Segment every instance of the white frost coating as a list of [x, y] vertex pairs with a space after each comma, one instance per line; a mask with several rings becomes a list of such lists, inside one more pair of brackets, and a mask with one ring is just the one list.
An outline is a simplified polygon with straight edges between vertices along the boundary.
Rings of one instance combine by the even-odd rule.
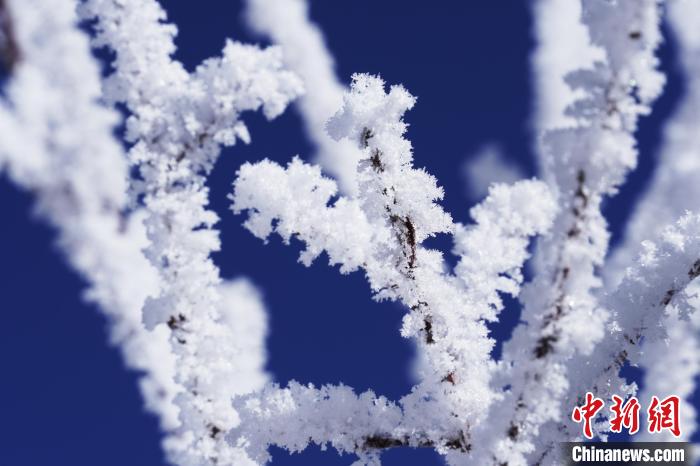
[[[626, 361], [636, 365], [649, 342], [657, 342], [667, 336], [664, 326], [665, 320], [679, 316], [692, 309], [692, 301], [698, 298], [689, 293], [688, 285], [700, 275], [700, 215], [689, 213], [682, 217], [675, 225], [665, 228], [657, 240], [644, 242], [642, 251], [635, 265], [628, 268], [622, 281], [615, 291], [604, 299], [602, 305], [610, 311], [611, 317], [607, 329], [610, 336], [598, 344], [590, 357], [578, 356], [575, 365], [579, 368], [572, 381], [568, 401], [570, 407], [585, 391], [593, 391], [598, 397], [608, 400], [612, 394], [632, 393], [636, 387], [627, 385], [618, 375], [621, 365]], [[692, 349], [680, 347], [677, 359], [671, 368], [686, 365], [682, 356]], [[609, 425], [605, 422], [598, 426], [598, 431], [603, 436]], [[567, 425], [569, 432], [580, 432], [580, 428]], [[689, 390], [681, 385], [676, 389]], [[691, 339], [685, 343], [695, 345]]]
[[305, 386], [292, 381], [287, 388], [282, 389], [274, 383], [253, 396], [237, 399], [236, 405], [241, 417], [241, 429], [233, 433], [246, 442], [250, 442], [249, 453], [262, 464], [270, 460], [270, 456], [266, 449], [268, 445], [276, 444], [292, 453], [303, 451], [309, 443], [315, 443], [326, 449], [329, 445], [341, 452], [358, 453], [362, 459], [356, 464], [378, 464], [378, 452], [369, 446], [384, 439], [394, 439], [416, 447], [425, 446], [411, 440], [416, 435], [411, 429], [401, 425], [403, 414], [401, 408], [382, 397], [378, 397], [370, 391], [357, 395], [347, 386], [324, 386], [318, 389], [311, 385]]
[[306, 93], [297, 101], [309, 137], [316, 145], [318, 160], [325, 170], [336, 178], [344, 194], [356, 195], [355, 168], [361, 155], [354, 144], [347, 140], [333, 141], [324, 130], [325, 123], [337, 110], [341, 105], [346, 86], [339, 81], [334, 70], [334, 60], [325, 43], [322, 32], [309, 18], [309, 6], [306, 0], [247, 0], [246, 19], [254, 30], [271, 38], [274, 43], [282, 47], [286, 64], [303, 79]]
[[268, 379], [264, 369], [266, 361], [266, 353], [265, 342], [267, 335], [267, 317], [262, 296], [258, 289], [248, 280], [244, 278], [223, 281], [218, 287], [221, 298], [219, 304], [223, 324], [229, 329], [231, 342], [235, 342], [235, 346], [238, 353], [234, 359], [229, 362], [236, 367], [231, 370], [233, 377], [231, 381], [233, 394], [246, 394], [262, 388]]
[[577, 122], [574, 116], [566, 114], [566, 109], [577, 100], [585, 96], [585, 91], [571, 88], [566, 82], [566, 75], [580, 69], [592, 69], [595, 62], [605, 59], [604, 51], [592, 45], [587, 28], [581, 23], [581, 5], [580, 1], [562, 0], [538, 0], [533, 2], [534, 30], [537, 42], [536, 47], [531, 59], [534, 70], [536, 103], [534, 124], [538, 133], [544, 130], [575, 126]]
[[651, 434], [642, 430], [634, 437], [635, 441], [689, 441], [697, 428], [697, 414], [691, 398], [696, 388], [695, 379], [700, 371], [700, 347], [697, 336], [700, 332], [700, 314], [697, 310], [699, 306], [697, 281], [692, 283], [686, 292], [693, 296], [687, 301], [696, 311], [687, 319], [679, 318], [677, 310], [672, 307], [668, 309], [668, 315], [663, 317], [664, 321], [663, 325], [666, 331], [666, 338], [644, 342], [638, 362], [641, 367], [645, 369], [644, 380], [644, 388], [638, 395], [641, 406], [648, 407], [653, 396], [663, 399], [673, 394], [680, 398], [681, 407], [679, 413], [680, 417], [681, 437], [675, 437], [668, 431]]
[[[505, 184], [495, 184], [491, 186], [488, 197], [470, 211], [471, 216], [477, 224], [476, 228], [459, 226], [456, 232], [454, 253], [461, 257], [455, 269], [455, 273], [462, 281], [475, 303], [487, 303], [491, 312], [484, 313], [482, 317], [487, 320], [497, 320], [497, 314], [504, 307], [497, 292], [506, 293], [514, 297], [518, 296], [523, 279], [521, 266], [530, 257], [527, 248], [531, 237], [548, 230], [551, 225], [556, 206], [546, 185], [538, 181], [524, 180], [510, 186]], [[493, 277], [486, 281], [484, 277]]]
[[[241, 112], [261, 110], [268, 119], [276, 117], [301, 91], [301, 83], [295, 75], [283, 69], [280, 50], [276, 48], [263, 49], [227, 40], [221, 57], [206, 60], [190, 75], [180, 63], [173, 60], [175, 27], [165, 23], [165, 13], [157, 2], [133, 0], [89, 0], [81, 6], [84, 18], [95, 18], [96, 45], [110, 47], [116, 54], [113, 71], [104, 88], [108, 101], [125, 104], [131, 115], [127, 121], [127, 140], [133, 144], [129, 154], [132, 164], [139, 169], [140, 179], [133, 184], [132, 197], [142, 200], [149, 214], [145, 222], [151, 244], [145, 252], [158, 269], [164, 285], [160, 295], [148, 302], [144, 310], [145, 322], [152, 327], [168, 326], [171, 347], [176, 356], [176, 381], [182, 388], [175, 401], [180, 410], [178, 427], [169, 431], [164, 443], [170, 461], [181, 466], [215, 464], [219, 466], [253, 464], [241, 447], [225, 441], [225, 433], [237, 425], [239, 419], [230, 401], [240, 390], [256, 387], [266, 377], [261, 372], [262, 344], [244, 347], [249, 341], [235, 342], [237, 331], [231, 317], [236, 310], [224, 310], [222, 306], [237, 305], [221, 302], [219, 270], [210, 258], [211, 252], [220, 249], [218, 231], [212, 227], [219, 219], [208, 207], [208, 191], [204, 183], [223, 146], [232, 146], [239, 138], [248, 143], [250, 136], [240, 117]], [[246, 382], [237, 379], [244, 376], [253, 377]]]
[[649, 105], [661, 90], [665, 78], [656, 69], [658, 61], [654, 54], [659, 41], [659, 8], [656, 0], [621, 0], [613, 3], [603, 0], [583, 0], [582, 19], [594, 44], [605, 51], [605, 61], [598, 61], [592, 69], [582, 69], [567, 75], [567, 82], [574, 89], [583, 90], [583, 96], [568, 107], [567, 113], [577, 120], [578, 127], [548, 130], [543, 136], [540, 155], [544, 176], [556, 192], [561, 210], [555, 221], [552, 235], [540, 241], [536, 261], [537, 278], [521, 295], [524, 306], [522, 318], [527, 324], [517, 327], [513, 338], [504, 348], [504, 362], [498, 382], [504, 387], [503, 377], [510, 386], [505, 393], [505, 401], [489, 414], [496, 421], [480, 430], [477, 445], [484, 448], [475, 453], [477, 460], [518, 466], [539, 461], [556, 447], [551, 446], [557, 439], [540, 437], [540, 427], [551, 421], [558, 422], [568, 417], [570, 406], [562, 404], [570, 384], [568, 380], [580, 368], [569, 361], [576, 354], [589, 354], [604, 337], [604, 325], [608, 311], [599, 307], [594, 292], [602, 283], [595, 270], [601, 266], [606, 255], [609, 235], [600, 207], [605, 196], [614, 194], [629, 170], [635, 166], [637, 153], [633, 136], [639, 116], [650, 111]]
[[700, 183], [696, 182], [700, 174], [700, 135], [697, 130], [700, 124], [700, 33], [697, 27], [697, 19], [700, 15], [700, 6], [699, 2], [681, 0], [669, 2], [667, 9], [669, 22], [679, 48], [679, 59], [686, 78], [685, 93], [674, 116], [666, 125], [663, 136], [663, 144], [659, 151], [657, 166], [648, 190], [640, 200], [626, 228], [624, 242], [620, 247], [615, 250], [605, 270], [607, 283], [615, 284], [619, 281], [627, 265], [633, 262], [639, 251], [641, 242], [654, 236], [666, 225], [674, 221], [686, 211], [697, 207], [693, 200], [700, 197]]
[[[495, 396], [488, 387], [490, 369], [489, 354], [492, 344], [482, 319], [494, 319], [502, 307], [497, 291], [517, 295], [522, 278], [520, 268], [527, 257], [528, 238], [549, 228], [555, 212], [555, 204], [545, 185], [536, 181], [523, 181], [511, 187], [495, 184], [485, 202], [472, 210], [475, 226], [457, 228], [454, 252], [462, 257], [454, 276], [447, 271], [440, 252], [422, 247], [423, 240], [439, 232], [455, 231], [450, 218], [435, 201], [442, 198], [442, 191], [427, 172], [412, 168], [411, 143], [403, 138], [406, 128], [402, 114], [414, 104], [414, 99], [403, 87], [395, 86], [386, 93], [381, 79], [366, 75], [356, 75], [343, 107], [328, 124], [330, 135], [352, 139], [362, 151], [363, 157], [357, 166], [358, 196], [353, 199], [341, 197], [331, 202], [337, 191], [334, 181], [322, 177], [320, 170], [295, 159], [285, 169], [269, 161], [243, 165], [234, 184], [233, 212], [249, 211], [245, 227], [264, 240], [274, 231], [288, 243], [293, 236], [307, 244], [299, 260], [307, 265], [325, 250], [331, 264], [339, 264], [343, 273], [363, 268], [376, 298], [401, 301], [412, 311], [405, 316], [401, 335], [415, 338], [421, 347], [420, 376], [424, 380], [399, 402], [403, 413], [402, 427], [414, 433], [406, 438], [400, 429], [372, 430], [352, 434], [366, 439], [379, 434], [387, 443], [430, 446], [459, 460], [470, 448], [468, 426], [478, 422]], [[318, 443], [341, 441], [332, 421], [313, 420], [326, 426], [324, 435], [313, 438]], [[252, 436], [260, 451], [275, 440], [274, 425]], [[311, 428], [302, 417], [291, 431], [306, 432]], [[354, 442], [354, 449], [361, 454], [371, 447], [366, 442]], [[283, 439], [278, 444], [303, 448], [308, 440], [301, 446]]]
[[159, 292], [157, 275], [140, 250], [148, 245], [143, 229], [143, 211], [130, 215], [126, 213], [128, 167], [122, 149], [112, 134], [118, 115], [96, 103], [100, 97], [100, 72], [91, 55], [87, 36], [77, 28], [73, 3], [65, 0], [14, 0], [6, 3], [19, 53], [10, 78], [4, 87], [5, 97], [0, 99], [0, 165], [17, 185], [35, 193], [38, 212], [57, 228], [60, 246], [73, 267], [79, 271], [90, 284], [85, 297], [98, 304], [109, 320], [112, 343], [121, 346], [127, 366], [145, 372], [140, 382], [148, 408], [158, 414], [164, 427], [172, 426], [176, 422], [177, 412], [171, 402], [175, 389], [173, 381], [174, 361], [169, 351], [166, 334], [159, 329], [149, 332], [142, 325], [141, 310], [146, 298]]
[[306, 244], [306, 249], [301, 253], [300, 262], [307, 266], [323, 252], [328, 253], [330, 265], [339, 265], [341, 273], [348, 273], [358, 269], [370, 259], [374, 233], [364, 213], [356, 201], [339, 198], [332, 207], [328, 207], [329, 199], [338, 193], [334, 180], [322, 177], [320, 167], [308, 165], [295, 156], [286, 169], [267, 159], [254, 164], [246, 163], [240, 167], [235, 184], [233, 209], [237, 213], [248, 209], [249, 214], [244, 226], [257, 237], [265, 239], [274, 231], [288, 244], [294, 235]]
[[[659, 151], [657, 166], [649, 188], [637, 205], [626, 229], [624, 243], [613, 252], [604, 270], [608, 289], [613, 289], [619, 282], [627, 267], [639, 253], [641, 242], [660, 234], [663, 227], [682, 215], [687, 210], [695, 209], [700, 195], [700, 115], [700, 32], [696, 24], [700, 15], [700, 3], [693, 1], [671, 1], [667, 6], [668, 21], [678, 45], [679, 60], [686, 79], [684, 96], [676, 113], [668, 122], [664, 132], [663, 144]], [[688, 439], [696, 429], [694, 410], [688, 397], [693, 393], [695, 378], [700, 370], [700, 358], [698, 350], [698, 338], [700, 334], [699, 313], [694, 313], [689, 321], [681, 320], [674, 314], [667, 319], [666, 326], [668, 334], [667, 340], [646, 343], [639, 361], [639, 366], [647, 370], [644, 380], [644, 389], [639, 398], [647, 401], [654, 393], [662, 398], [674, 392], [682, 398], [683, 408], [682, 434]], [[692, 301], [691, 305], [697, 309], [698, 301]]]

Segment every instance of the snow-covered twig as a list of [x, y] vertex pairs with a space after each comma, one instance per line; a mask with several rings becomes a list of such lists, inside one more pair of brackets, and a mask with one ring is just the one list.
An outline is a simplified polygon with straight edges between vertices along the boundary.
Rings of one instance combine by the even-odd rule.
[[594, 391], [599, 398], [609, 398], [612, 394], [626, 391], [627, 383], [617, 373], [626, 361], [636, 364], [643, 350], [642, 342], [656, 341], [666, 336], [664, 320], [671, 317], [665, 312], [669, 305], [681, 309], [687, 309], [689, 296], [685, 291], [689, 284], [700, 275], [700, 215], [687, 213], [675, 224], [667, 227], [656, 240], [643, 242], [643, 249], [635, 265], [628, 268], [622, 281], [614, 292], [604, 300], [603, 305], [609, 310], [611, 318], [608, 328], [610, 335], [598, 345], [589, 358], [579, 357], [576, 366], [578, 370], [570, 391], [570, 401], [581, 397], [581, 392]]
[[581, 21], [582, 5], [580, 1], [560, 0], [536, 0], [532, 5], [534, 20], [534, 30], [537, 41], [531, 60], [534, 77], [535, 105], [533, 126], [538, 133], [549, 130], [579, 126], [577, 118], [567, 112], [567, 108], [585, 95], [585, 90], [572, 88], [567, 82], [567, 77], [570, 73], [583, 69], [593, 69], [596, 62], [606, 59], [602, 49], [591, 44], [589, 31]]
[[605, 61], [596, 63], [593, 69], [576, 71], [567, 77], [570, 86], [584, 90], [585, 96], [569, 106], [568, 113], [579, 122], [577, 126], [547, 131], [543, 136], [541, 155], [545, 178], [558, 193], [557, 201], [561, 209], [553, 227], [553, 234], [539, 243], [536, 264], [537, 277], [523, 294], [523, 319], [527, 324], [517, 328], [513, 338], [505, 347], [503, 368], [509, 380], [506, 400], [490, 415], [498, 421], [482, 430], [480, 445], [488, 446], [486, 454], [496, 464], [504, 463], [513, 466], [537, 462], [544, 444], [537, 441], [541, 426], [547, 422], [560, 420], [571, 373], [569, 361], [574, 354], [589, 354], [603, 337], [607, 312], [599, 308], [594, 291], [601, 286], [596, 269], [602, 265], [607, 250], [608, 238], [607, 226], [600, 209], [603, 198], [614, 193], [636, 161], [634, 134], [639, 116], [649, 112], [649, 105], [661, 90], [664, 81], [662, 75], [655, 69], [658, 61], [653, 54], [660, 39], [658, 2], [654, 0], [626, 0], [613, 3], [602, 0], [583, 0], [582, 19], [594, 44], [605, 52]]
[[[260, 372], [253, 380], [262, 381], [261, 355], [246, 353], [235, 340], [235, 325], [222, 309], [219, 271], [210, 258], [211, 253], [219, 249], [216, 214], [207, 208], [208, 192], [205, 181], [223, 146], [231, 146], [239, 139], [248, 142], [250, 138], [246, 126], [240, 119], [241, 112], [262, 110], [268, 119], [276, 117], [301, 91], [301, 83], [295, 75], [283, 69], [280, 50], [275, 48], [264, 49], [227, 41], [221, 57], [206, 60], [190, 75], [179, 62], [173, 60], [175, 27], [165, 22], [165, 13], [157, 2], [130, 0], [90, 0], [83, 5], [82, 13], [85, 18], [95, 18], [96, 45], [110, 47], [116, 54], [113, 73], [107, 80], [105, 94], [109, 101], [125, 104], [131, 115], [127, 121], [127, 139], [132, 145], [129, 155], [132, 164], [139, 169], [140, 179], [133, 182], [133, 202], [143, 202], [148, 213], [146, 224], [150, 244], [145, 253], [159, 272], [163, 283], [161, 294], [147, 303], [143, 314], [150, 327], [167, 326], [172, 350], [176, 356], [176, 381], [182, 387], [175, 401], [179, 409], [179, 427], [170, 430], [165, 446], [171, 461], [181, 466], [202, 464], [235, 465], [249, 464], [250, 460], [241, 448], [226, 441], [223, 433], [237, 425], [238, 417], [230, 402], [243, 386], [247, 390], [257, 386], [241, 384], [237, 379], [252, 368]], [[259, 351], [264, 348], [259, 344], [253, 347]]]
[[356, 195], [356, 165], [361, 155], [355, 144], [348, 140], [333, 141], [324, 129], [325, 123], [340, 108], [346, 88], [336, 77], [334, 59], [327, 47], [321, 30], [309, 18], [309, 5], [307, 0], [247, 0], [246, 18], [253, 29], [269, 37], [284, 50], [285, 62], [304, 81], [305, 93], [297, 102], [309, 139], [315, 143], [317, 160], [325, 170], [337, 179], [342, 192], [349, 195]]
[[[686, 79], [684, 87], [685, 93], [675, 114], [666, 125], [663, 138], [664, 142], [657, 157], [657, 165], [649, 188], [638, 203], [626, 228], [624, 241], [608, 261], [604, 270], [608, 288], [614, 289], [629, 266], [634, 263], [642, 242], [663, 232], [663, 227], [697, 206], [695, 202], [700, 196], [700, 139], [697, 134], [700, 123], [700, 36], [697, 27], [697, 19], [700, 14], [699, 3], [688, 1], [672, 1], [667, 6], [668, 22], [678, 47], [680, 65]], [[639, 396], [643, 404], [654, 395], [663, 397], [674, 394], [685, 398], [683, 406], [682, 434], [687, 439], [696, 429], [694, 409], [690, 399], [700, 367], [698, 355], [698, 339], [700, 335], [700, 313], [695, 313], [688, 319], [681, 318], [676, 309], [665, 319], [666, 338], [644, 343], [644, 349], [639, 358], [639, 365], [646, 370], [643, 383], [644, 389]], [[697, 300], [690, 300], [691, 307], [697, 308]]]
[[[334, 181], [322, 177], [320, 169], [294, 159], [286, 169], [268, 161], [242, 166], [234, 186], [233, 212], [249, 211], [245, 227], [263, 240], [275, 231], [287, 242], [295, 236], [307, 244], [299, 259], [307, 265], [325, 250], [331, 264], [339, 264], [343, 274], [363, 268], [376, 298], [401, 301], [410, 311], [404, 319], [402, 335], [415, 338], [422, 350], [421, 383], [401, 400], [405, 426], [421, 433], [421, 441], [409, 439], [408, 444], [431, 442], [440, 451], [470, 451], [468, 428], [482, 419], [486, 407], [494, 400], [489, 387], [491, 339], [487, 335], [483, 319], [494, 319], [502, 307], [497, 291], [517, 294], [522, 277], [519, 270], [527, 256], [528, 238], [549, 228], [556, 207], [543, 183], [525, 180], [512, 187], [495, 186], [485, 202], [471, 212], [478, 226], [458, 228], [455, 252], [463, 257], [453, 275], [446, 271], [440, 251], [425, 248], [422, 241], [438, 233], [455, 231], [450, 218], [435, 201], [442, 197], [442, 191], [427, 172], [412, 168], [411, 144], [403, 137], [406, 127], [402, 117], [415, 101], [400, 85], [385, 92], [381, 79], [366, 75], [356, 75], [342, 110], [328, 124], [330, 135], [354, 140], [364, 154], [358, 165], [358, 197], [353, 199], [342, 197], [331, 203], [337, 191]], [[328, 431], [326, 441], [338, 433]], [[303, 418], [298, 430], [305, 431]], [[366, 431], [367, 438], [378, 434]], [[394, 438], [394, 447], [403, 445]]]
[[143, 211], [130, 212], [127, 208], [128, 167], [121, 146], [111, 134], [119, 116], [100, 104], [100, 71], [90, 52], [88, 37], [78, 28], [73, 3], [67, 0], [9, 0], [1, 4], [5, 31], [12, 30], [13, 62], [0, 104], [0, 166], [18, 186], [31, 191], [35, 195], [38, 213], [57, 228], [59, 244], [72, 266], [84, 276], [90, 285], [85, 297], [97, 304], [109, 319], [111, 341], [121, 347], [127, 366], [145, 372], [140, 382], [148, 408], [160, 415], [164, 426], [174, 424], [177, 414], [170, 402], [174, 393], [174, 361], [169, 352], [166, 333], [160, 329], [146, 330], [141, 319], [141, 309], [147, 297], [157, 294], [159, 289], [157, 273], [140, 251], [147, 245], [142, 223]]

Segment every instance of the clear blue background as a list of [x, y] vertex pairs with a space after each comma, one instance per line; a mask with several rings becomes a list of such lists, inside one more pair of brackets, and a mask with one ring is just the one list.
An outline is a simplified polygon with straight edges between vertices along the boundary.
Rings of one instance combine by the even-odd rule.
[[[105, 322], [97, 310], [80, 300], [85, 282], [67, 267], [55, 244], [55, 232], [31, 216], [32, 197], [0, 177], [0, 204], [2, 208], [0, 244], [0, 466], [163, 466], [157, 420], [143, 411], [134, 373], [125, 370], [117, 350], [106, 345]], [[461, 165], [483, 144], [497, 142], [512, 161], [528, 175], [535, 174], [530, 121], [532, 114], [532, 82], [528, 60], [533, 46], [532, 20], [527, 1], [472, 0], [464, 2], [435, 0], [429, 3], [397, 0], [316, 1], [312, 2], [311, 16], [323, 29], [336, 60], [338, 74], [346, 83], [353, 72], [379, 73], [390, 83], [403, 83], [420, 100], [407, 117], [417, 165], [426, 167], [447, 191], [444, 204], [457, 220], [465, 222], [474, 199], [467, 199]], [[270, 124], [259, 115], [247, 115], [254, 144], [226, 150], [212, 175], [211, 204], [221, 217], [223, 250], [214, 257], [225, 278], [247, 275], [263, 290], [270, 317], [268, 368], [281, 384], [292, 379], [317, 384], [345, 383], [360, 391], [370, 389], [396, 400], [411, 389], [410, 363], [415, 349], [397, 333], [404, 310], [397, 305], [372, 303], [366, 281], [359, 272], [346, 277], [328, 267], [324, 257], [308, 269], [297, 263], [298, 244], [288, 248], [275, 238], [267, 247], [241, 227], [242, 218], [230, 215], [227, 197], [237, 168], [243, 161], [269, 158], [285, 163], [296, 153], [307, 159], [313, 151], [304, 134], [295, 108]], [[240, 1], [208, 0], [198, 1], [164, 1], [171, 19], [180, 27], [178, 57], [191, 69], [204, 58], [218, 54], [226, 37], [259, 42], [242, 24]], [[616, 240], [652, 168], [663, 122], [676, 106], [684, 86], [677, 74], [673, 43], [668, 41], [662, 48], [662, 68], [670, 74], [665, 93], [655, 105], [653, 116], [643, 119], [639, 133], [641, 164], [619, 196], [605, 207]], [[353, 459], [314, 448], [293, 457], [274, 449], [274, 465], [349, 465]], [[435, 452], [401, 449], [384, 454], [384, 465], [442, 465]], [[499, 341], [508, 336], [520, 313], [512, 302], [493, 332]], [[450, 243], [438, 238], [433, 244], [448, 249]]]

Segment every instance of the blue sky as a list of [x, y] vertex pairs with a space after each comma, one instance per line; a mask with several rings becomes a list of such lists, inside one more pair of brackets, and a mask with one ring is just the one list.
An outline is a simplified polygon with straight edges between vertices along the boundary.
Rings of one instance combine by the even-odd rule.
[[[0, 466], [164, 466], [156, 419], [143, 411], [136, 384], [137, 374], [124, 370], [118, 351], [107, 344], [104, 318], [80, 298], [85, 283], [66, 264], [54, 244], [55, 232], [31, 215], [32, 197], [0, 178], [0, 200], [4, 218], [0, 244], [0, 286], [3, 310], [0, 344]], [[473, 199], [466, 198], [462, 164], [486, 144], [498, 144], [509, 161], [529, 176], [535, 174], [532, 133], [530, 129], [533, 96], [529, 62], [533, 39], [528, 2], [435, 0], [429, 3], [386, 0], [321, 1], [312, 1], [312, 18], [322, 27], [336, 60], [339, 77], [347, 83], [353, 72], [379, 73], [389, 83], [403, 83], [419, 100], [406, 117], [417, 164], [436, 176], [446, 192], [444, 205], [456, 220], [466, 222]], [[371, 302], [368, 285], [360, 273], [342, 276], [321, 258], [308, 269], [297, 263], [298, 245], [284, 246], [276, 237], [266, 246], [241, 227], [242, 218], [231, 215], [226, 197], [240, 163], [268, 158], [285, 163], [297, 154], [308, 160], [313, 151], [305, 137], [297, 111], [293, 108], [270, 124], [260, 115], [247, 115], [254, 143], [225, 150], [211, 178], [211, 204], [221, 217], [223, 250], [214, 257], [225, 279], [246, 275], [262, 289], [270, 314], [269, 369], [278, 382], [344, 383], [361, 391], [370, 389], [395, 400], [410, 390], [413, 346], [398, 333], [403, 310], [397, 305]], [[171, 19], [180, 27], [178, 57], [191, 69], [200, 61], [219, 52], [226, 37], [257, 43], [261, 39], [250, 34], [240, 19], [241, 1], [163, 1]], [[669, 73], [669, 82], [651, 117], [643, 118], [639, 131], [640, 166], [619, 196], [605, 207], [616, 239], [651, 171], [663, 121], [674, 110], [684, 86], [675, 72], [674, 44], [666, 42], [661, 51], [663, 69]], [[292, 456], [275, 449], [273, 465], [348, 465], [352, 458], [314, 449]], [[433, 452], [402, 450], [384, 454], [384, 465], [440, 465], [442, 460]], [[502, 340], [518, 317], [517, 307], [510, 305], [495, 335]], [[449, 242], [439, 238], [432, 244], [449, 249]]]

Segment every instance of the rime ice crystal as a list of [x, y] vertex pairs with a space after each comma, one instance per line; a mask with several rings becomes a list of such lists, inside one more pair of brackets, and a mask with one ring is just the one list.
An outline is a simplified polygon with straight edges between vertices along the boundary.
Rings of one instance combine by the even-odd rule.
[[[601, 48], [605, 58], [592, 66], [572, 71], [566, 78], [571, 89], [579, 92], [579, 98], [568, 105], [567, 116], [574, 119], [574, 126], [546, 128], [540, 146], [540, 158], [545, 178], [556, 193], [560, 211], [555, 221], [552, 235], [540, 241], [536, 258], [537, 276], [523, 294], [523, 319], [527, 324], [517, 328], [511, 341], [505, 346], [503, 367], [507, 374], [510, 387], [498, 412], [490, 414], [500, 421], [480, 430], [481, 445], [488, 445], [484, 461], [506, 462], [511, 466], [540, 461], [556, 448], [551, 441], [541, 441], [540, 428], [548, 422], [560, 422], [564, 417], [562, 403], [570, 386], [569, 371], [578, 371], [578, 366], [569, 362], [574, 355], [589, 355], [605, 336], [605, 325], [609, 310], [599, 307], [596, 292], [602, 283], [596, 269], [603, 265], [608, 245], [607, 225], [600, 211], [604, 197], [614, 194], [629, 170], [635, 166], [637, 154], [633, 135], [639, 116], [649, 112], [651, 102], [660, 92], [664, 82], [663, 75], [656, 70], [658, 62], [654, 54], [660, 39], [659, 6], [657, 0], [608, 2], [604, 0], [584, 0], [582, 4], [582, 24], [586, 28], [594, 47]], [[566, 68], [569, 63], [561, 63], [554, 68]], [[550, 115], [542, 122], [558, 120]]]
[[[140, 381], [147, 407], [161, 416], [162, 426], [172, 425], [178, 413], [171, 402], [174, 395], [174, 361], [168, 349], [166, 334], [158, 330], [148, 331], [142, 323], [141, 310], [146, 299], [159, 292], [158, 276], [141, 252], [147, 242], [142, 222], [145, 212], [127, 210], [128, 167], [121, 147], [111, 134], [118, 119], [116, 113], [100, 105], [100, 75], [98, 66], [91, 56], [88, 37], [79, 29], [72, 2], [65, 0], [17, 0], [7, 2], [5, 13], [11, 21], [18, 56], [0, 102], [0, 165], [16, 184], [35, 193], [38, 212], [57, 228], [59, 245], [73, 267], [83, 275], [89, 284], [86, 297], [97, 304], [109, 319], [112, 342], [120, 346], [128, 366], [146, 373]], [[51, 40], [43, 40], [43, 34], [50, 34]]]
[[[234, 340], [236, 323], [223, 305], [237, 306], [235, 302], [222, 301], [219, 272], [209, 255], [220, 248], [217, 230], [213, 226], [219, 219], [208, 207], [206, 179], [223, 146], [232, 146], [237, 140], [250, 141], [248, 130], [240, 118], [242, 112], [261, 110], [268, 119], [278, 116], [302, 90], [299, 78], [283, 68], [280, 49], [253, 46], [227, 41], [220, 57], [205, 60], [190, 75], [179, 62], [173, 60], [175, 27], [164, 22], [166, 15], [157, 2], [129, 0], [91, 0], [82, 5], [82, 16], [96, 19], [96, 44], [110, 47], [116, 54], [113, 71], [104, 88], [108, 101], [125, 104], [131, 114], [127, 121], [127, 140], [133, 144], [129, 153], [131, 164], [139, 169], [140, 178], [132, 183], [132, 200], [143, 202], [149, 214], [145, 222], [150, 243], [145, 252], [160, 274], [163, 285], [160, 294], [146, 303], [143, 316], [149, 327], [166, 329], [176, 361], [175, 380], [181, 386], [175, 402], [179, 410], [179, 425], [170, 431], [164, 445], [171, 460], [181, 466], [202, 464], [235, 465], [252, 463], [241, 448], [226, 441], [224, 435], [239, 422], [230, 400], [243, 388], [248, 391], [264, 381], [259, 356], [260, 344], [249, 362], [244, 347]], [[251, 386], [245, 387], [236, 377], [248, 375]], [[240, 302], [241, 306], [254, 312], [260, 308]]]
[[[530, 179], [511, 186], [495, 184], [485, 202], [471, 210], [476, 226], [454, 226], [449, 215], [435, 202], [444, 195], [430, 174], [412, 167], [412, 148], [404, 136], [403, 114], [416, 100], [401, 86], [392, 86], [387, 93], [379, 77], [356, 75], [343, 107], [328, 123], [329, 133], [336, 138], [349, 138], [363, 151], [357, 166], [357, 198], [341, 197], [331, 203], [338, 190], [334, 182], [322, 176], [320, 169], [294, 158], [286, 169], [268, 161], [242, 166], [232, 195], [234, 212], [249, 211], [245, 226], [262, 240], [277, 232], [286, 243], [295, 236], [307, 245], [299, 260], [307, 265], [325, 250], [331, 265], [338, 264], [343, 274], [363, 268], [376, 298], [401, 301], [411, 312], [405, 316], [402, 335], [416, 339], [421, 349], [420, 374], [423, 381], [401, 400], [397, 409], [404, 416], [380, 433], [387, 442], [430, 445], [441, 451], [463, 456], [470, 448], [467, 425], [480, 422], [494, 395], [489, 386], [491, 341], [483, 319], [495, 319], [502, 306], [498, 292], [518, 294], [529, 238], [548, 229], [557, 208], [545, 184]], [[421, 245], [431, 235], [455, 232], [455, 253], [462, 258], [453, 275], [446, 271], [441, 253]], [[317, 418], [327, 431], [309, 440], [321, 444], [339, 442], [332, 420]], [[252, 436], [266, 444], [290, 445], [274, 436], [274, 424]], [[352, 451], [362, 454], [368, 440], [379, 435], [375, 427], [353, 435], [366, 440], [355, 442]], [[295, 430], [305, 432], [310, 429], [305, 415]], [[295, 388], [269, 392], [294, 396]], [[256, 416], [255, 424], [265, 421]]]

